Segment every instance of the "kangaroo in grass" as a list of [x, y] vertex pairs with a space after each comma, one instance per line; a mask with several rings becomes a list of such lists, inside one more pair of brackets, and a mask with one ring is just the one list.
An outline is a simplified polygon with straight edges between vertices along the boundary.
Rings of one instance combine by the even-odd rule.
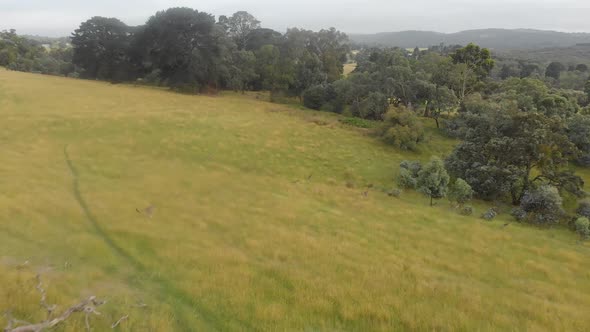
[[151, 205], [142, 210], [136, 208], [137, 213], [147, 216], [148, 218], [152, 218], [153, 215], [155, 211], [155, 206], [153, 205]]

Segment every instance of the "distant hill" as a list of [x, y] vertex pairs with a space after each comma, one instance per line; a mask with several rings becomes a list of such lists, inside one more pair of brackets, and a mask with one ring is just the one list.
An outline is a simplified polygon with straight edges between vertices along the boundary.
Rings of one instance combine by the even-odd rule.
[[427, 47], [444, 43], [448, 45], [458, 44], [463, 45], [473, 42], [484, 47], [495, 49], [530, 49], [545, 48], [568, 47], [578, 44], [585, 44], [590, 43], [590, 33], [570, 33], [551, 31], [527, 29], [481, 29], [479, 30], [470, 30], [449, 34], [426, 31], [413, 31], [391, 32], [372, 34], [349, 34], [351, 41], [372, 46], [384, 46], [391, 47], [396, 46], [405, 48], [422, 47]]
[[547, 64], [553, 61], [558, 61], [570, 65], [580, 64], [582, 63], [590, 65], [590, 44], [578, 44], [578, 45], [567, 47], [557, 47], [533, 49], [498, 49], [494, 51], [494, 56], [499, 58], [510, 59], [527, 60], [543, 64]]

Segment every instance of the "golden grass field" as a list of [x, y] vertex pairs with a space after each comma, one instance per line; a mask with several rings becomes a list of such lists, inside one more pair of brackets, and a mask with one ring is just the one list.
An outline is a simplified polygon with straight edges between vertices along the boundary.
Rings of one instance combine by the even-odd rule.
[[[476, 217], [461, 217], [443, 200], [431, 209], [425, 197], [409, 192], [391, 199], [379, 189], [393, 188], [399, 161], [447, 154], [456, 142], [441, 137], [428, 121], [431, 142], [418, 153], [401, 152], [381, 144], [361, 130], [340, 125], [337, 116], [263, 102], [252, 95], [189, 96], [163, 90], [11, 72], [0, 70], [0, 313], [10, 309], [14, 317], [35, 323], [44, 319], [33, 277], [40, 272], [48, 293], [47, 302], [59, 304], [58, 312], [92, 294], [108, 301], [90, 321], [94, 331], [111, 330], [110, 325], [122, 316], [130, 316], [116, 331], [380, 331], [585, 331], [590, 325], [590, 246], [578, 243], [576, 235], [564, 229], [540, 229], [514, 224], [502, 227], [510, 218], [506, 213], [490, 224], [477, 218], [488, 206], [476, 201]], [[58, 331], [84, 331], [84, 315], [70, 318]], [[136, 211], [152, 204], [156, 207], [152, 219]], [[0, 329], [6, 325], [5, 317], [0, 317]], [[367, 197], [361, 194], [372, 184]]]

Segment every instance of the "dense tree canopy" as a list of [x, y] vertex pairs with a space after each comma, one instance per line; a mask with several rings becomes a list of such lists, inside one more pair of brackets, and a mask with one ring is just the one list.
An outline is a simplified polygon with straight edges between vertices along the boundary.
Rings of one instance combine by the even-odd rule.
[[80, 25], [80, 28], [73, 33], [71, 42], [74, 50], [73, 59], [73, 63], [80, 68], [82, 77], [95, 79], [114, 80], [125, 80], [129, 69], [129, 52], [131, 28], [116, 18], [94, 17]]

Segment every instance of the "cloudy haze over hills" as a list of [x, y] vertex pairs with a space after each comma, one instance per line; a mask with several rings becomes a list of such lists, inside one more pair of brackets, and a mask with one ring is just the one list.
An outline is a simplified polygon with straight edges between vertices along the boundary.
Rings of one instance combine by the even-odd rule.
[[15, 28], [19, 33], [55, 36], [69, 35], [81, 22], [94, 15], [118, 17], [130, 25], [141, 24], [156, 11], [176, 6], [188, 6], [217, 15], [230, 14], [238, 10], [245, 10], [252, 13], [262, 21], [264, 26], [281, 31], [294, 26], [315, 30], [331, 26], [350, 33], [369, 33], [410, 30], [422, 30], [444, 32], [453, 32], [471, 29], [488, 28], [529, 28], [573, 32], [590, 31], [587, 19], [590, 15], [590, 1], [584, 0], [498, 0], [494, 1], [476, 0], [418, 0], [412, 1], [372, 0], [361, 2], [354, 0], [305, 0], [289, 2], [265, 0], [227, 0], [205, 1], [171, 0], [128, 0], [124, 1], [106, 0], [97, 1], [63, 0], [1, 0], [0, 5], [0, 29]]

